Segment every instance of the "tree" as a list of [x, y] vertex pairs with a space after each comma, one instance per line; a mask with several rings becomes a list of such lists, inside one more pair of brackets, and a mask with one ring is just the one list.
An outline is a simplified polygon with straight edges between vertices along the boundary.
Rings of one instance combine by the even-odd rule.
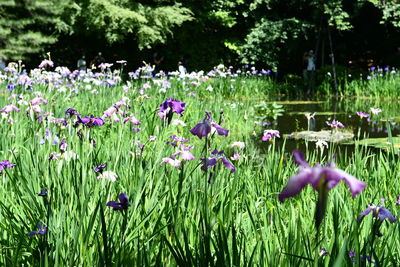
[[45, 48], [57, 41], [57, 33], [67, 28], [67, 26], [59, 17], [65, 2], [64, 0], [57, 1], [53, 0], [10, 0], [10, 1], [0, 1], [0, 54], [11, 60], [27, 59], [31, 55], [43, 52]]

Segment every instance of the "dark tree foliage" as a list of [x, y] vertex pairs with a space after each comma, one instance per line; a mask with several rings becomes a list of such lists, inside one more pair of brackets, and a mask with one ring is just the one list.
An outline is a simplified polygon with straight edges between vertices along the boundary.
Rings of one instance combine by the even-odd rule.
[[84, 53], [89, 61], [101, 50], [107, 61], [126, 59], [132, 68], [151, 60], [153, 52], [157, 51], [163, 58], [162, 69], [176, 69], [178, 61], [182, 61], [189, 70], [207, 69], [220, 63], [228, 65], [253, 64], [259, 66], [271, 68], [281, 73], [300, 73], [302, 68], [302, 56], [304, 52], [313, 49], [318, 53], [317, 68], [330, 63], [329, 55], [332, 49], [339, 64], [352, 67], [365, 67], [372, 64], [388, 64], [400, 66], [400, 40], [399, 36], [400, 18], [400, 4], [395, 1], [361, 0], [333, 0], [329, 1], [315, 0], [229, 0], [201, 1], [193, 0], [15, 0], [0, 1], [0, 54], [10, 60], [22, 59], [34, 66], [49, 50], [58, 64], [65, 64], [73, 68], [78, 58]]

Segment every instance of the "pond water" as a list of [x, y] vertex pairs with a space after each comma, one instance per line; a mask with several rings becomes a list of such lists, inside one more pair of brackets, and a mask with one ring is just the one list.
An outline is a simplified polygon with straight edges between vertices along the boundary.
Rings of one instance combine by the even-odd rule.
[[[388, 127], [389, 124], [392, 136], [396, 136], [400, 134], [399, 124], [400, 122], [400, 100], [387, 99], [387, 100], [352, 98], [343, 98], [341, 99], [330, 98], [320, 101], [304, 101], [300, 100], [285, 101], [279, 100], [268, 102], [280, 104], [285, 111], [278, 117], [269, 128], [280, 130], [281, 137], [294, 132], [306, 131], [309, 127], [313, 131], [330, 130], [331, 128], [327, 125], [326, 121], [338, 120], [345, 126], [344, 130], [349, 131], [354, 134], [354, 139], [365, 139], [382, 138], [374, 140], [387, 147]], [[286, 139], [286, 150], [290, 151], [294, 149], [304, 149], [306, 145], [304, 140]], [[370, 114], [370, 118], [360, 118], [355, 112], [364, 112]], [[316, 113], [314, 120], [307, 121], [305, 113]], [[371, 108], [379, 108], [383, 111], [376, 115], [372, 114]], [[345, 142], [340, 145], [345, 146], [352, 150], [352, 146], [349, 142]], [[309, 148], [315, 147], [315, 144], [308, 143]], [[283, 138], [277, 142], [282, 143]]]

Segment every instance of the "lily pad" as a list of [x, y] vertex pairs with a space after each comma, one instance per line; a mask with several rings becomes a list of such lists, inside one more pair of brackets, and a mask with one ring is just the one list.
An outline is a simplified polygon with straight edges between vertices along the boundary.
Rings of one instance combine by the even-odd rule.
[[359, 145], [369, 146], [371, 147], [383, 149], [390, 149], [391, 145], [392, 146], [396, 149], [400, 149], [400, 137], [393, 137], [390, 139], [387, 137], [383, 137], [381, 138], [368, 138], [360, 140], [358, 142]]
[[323, 101], [274, 101], [272, 102], [267, 102], [268, 104], [277, 103], [275, 104], [287, 105], [291, 105], [308, 104], [320, 104], [325, 102]]
[[[328, 111], [326, 112], [318, 112], [317, 111], [316, 116], [320, 115], [323, 116], [329, 116], [341, 114], [346, 114], [343, 112], [332, 112]], [[301, 112], [295, 111], [297, 112], [288, 112], [285, 114], [292, 115], [304, 115], [308, 113], [314, 113], [312, 112]]]
[[344, 131], [334, 131], [323, 130], [319, 131], [306, 131], [296, 132], [289, 134], [283, 135], [287, 138], [292, 139], [302, 139], [306, 141], [310, 141], [315, 142], [319, 140], [330, 142], [339, 143], [351, 140], [353, 139], [354, 135], [352, 132]]

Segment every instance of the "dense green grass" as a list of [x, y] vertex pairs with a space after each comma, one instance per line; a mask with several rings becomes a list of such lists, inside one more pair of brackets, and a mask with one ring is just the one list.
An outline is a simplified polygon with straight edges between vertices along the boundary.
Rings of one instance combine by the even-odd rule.
[[[97, 266], [302, 266], [317, 265], [321, 266], [368, 265], [367, 261], [361, 261], [361, 255], [368, 255], [381, 266], [398, 266], [400, 262], [400, 230], [398, 224], [383, 223], [381, 230], [384, 236], [375, 238], [370, 232], [375, 221], [371, 214], [361, 223], [356, 223], [357, 216], [371, 201], [378, 205], [382, 197], [386, 199], [385, 205], [398, 219], [400, 212], [395, 204], [399, 189], [399, 158], [396, 152], [375, 152], [356, 145], [354, 153], [346, 157], [341, 148], [330, 144], [329, 156], [338, 151], [337, 166], [368, 184], [363, 193], [353, 199], [344, 182], [330, 191], [326, 216], [318, 235], [314, 225], [314, 212], [317, 195], [309, 186], [296, 197], [279, 204], [277, 196], [297, 169], [290, 154], [273, 142], [261, 145], [262, 128], [255, 128], [252, 118], [247, 116], [254, 103], [247, 99], [276, 93], [271, 80], [263, 78], [238, 78], [233, 81], [218, 78], [195, 85], [175, 80], [165, 93], [159, 92], [161, 87], [149, 81], [151, 88], [144, 91], [150, 98], [144, 98], [138, 91], [145, 81], [135, 81], [128, 91], [120, 85], [112, 87], [91, 85], [89, 89], [81, 82], [75, 85], [79, 92], [50, 90], [47, 84], [34, 85], [34, 92], [19, 88], [9, 92], [2, 83], [0, 107], [11, 102], [21, 108], [21, 112], [11, 114], [14, 124], [1, 120], [0, 160], [9, 160], [17, 165], [1, 172], [0, 226], [2, 230], [0, 241], [0, 266]], [[62, 119], [67, 108], [75, 108], [83, 115], [101, 116], [104, 110], [126, 96], [132, 109], [126, 110], [128, 115], [135, 114], [141, 123], [141, 132], [131, 131], [132, 125], [113, 122], [108, 118], [105, 125], [83, 130], [83, 140], [79, 139], [70, 119], [68, 127], [61, 127], [45, 120], [40, 124], [32, 114], [24, 115], [25, 107], [17, 103], [18, 99], [6, 99], [13, 93], [23, 94], [26, 101], [32, 100], [35, 92], [39, 92], [50, 103], [42, 108]], [[176, 149], [165, 143], [174, 134], [190, 139], [195, 160], [184, 162], [180, 169], [161, 163], [162, 159], [174, 153]], [[186, 102], [186, 109], [182, 119], [188, 126], [166, 125], [157, 115], [159, 106], [168, 96]], [[200, 168], [200, 159], [210, 155], [204, 148], [223, 150], [228, 158], [238, 151], [243, 157], [233, 163], [237, 170], [233, 173], [219, 164], [213, 171], [204, 172]], [[215, 120], [230, 131], [228, 137], [216, 135], [201, 140], [188, 131], [204, 117], [204, 110], [211, 110]], [[79, 156], [75, 159], [49, 160], [50, 152], [59, 152], [58, 145], [52, 145], [52, 140], [39, 144], [47, 129], [67, 141], [68, 149]], [[105, 205], [124, 191], [132, 204], [126, 211], [115, 211]], [[107, 163], [106, 170], [113, 171], [119, 176], [118, 181], [98, 180], [93, 168], [102, 163]], [[306, 157], [312, 163], [319, 162], [326, 163], [328, 158], [317, 151], [308, 151]], [[36, 230], [40, 221], [48, 227], [48, 234], [28, 236], [28, 232]], [[243, 141], [246, 145], [244, 150], [229, 147], [235, 141]], [[49, 190], [46, 198], [37, 196], [42, 187]], [[349, 249], [356, 252], [355, 264], [348, 256]], [[319, 256], [323, 247], [329, 252], [328, 256]], [[137, 141], [145, 145], [143, 152], [137, 147]], [[149, 136], [157, 136], [157, 141], [149, 141]], [[214, 91], [205, 90], [210, 84]], [[208, 183], [211, 175], [214, 182]], [[94, 88], [99, 94], [91, 93]]]

